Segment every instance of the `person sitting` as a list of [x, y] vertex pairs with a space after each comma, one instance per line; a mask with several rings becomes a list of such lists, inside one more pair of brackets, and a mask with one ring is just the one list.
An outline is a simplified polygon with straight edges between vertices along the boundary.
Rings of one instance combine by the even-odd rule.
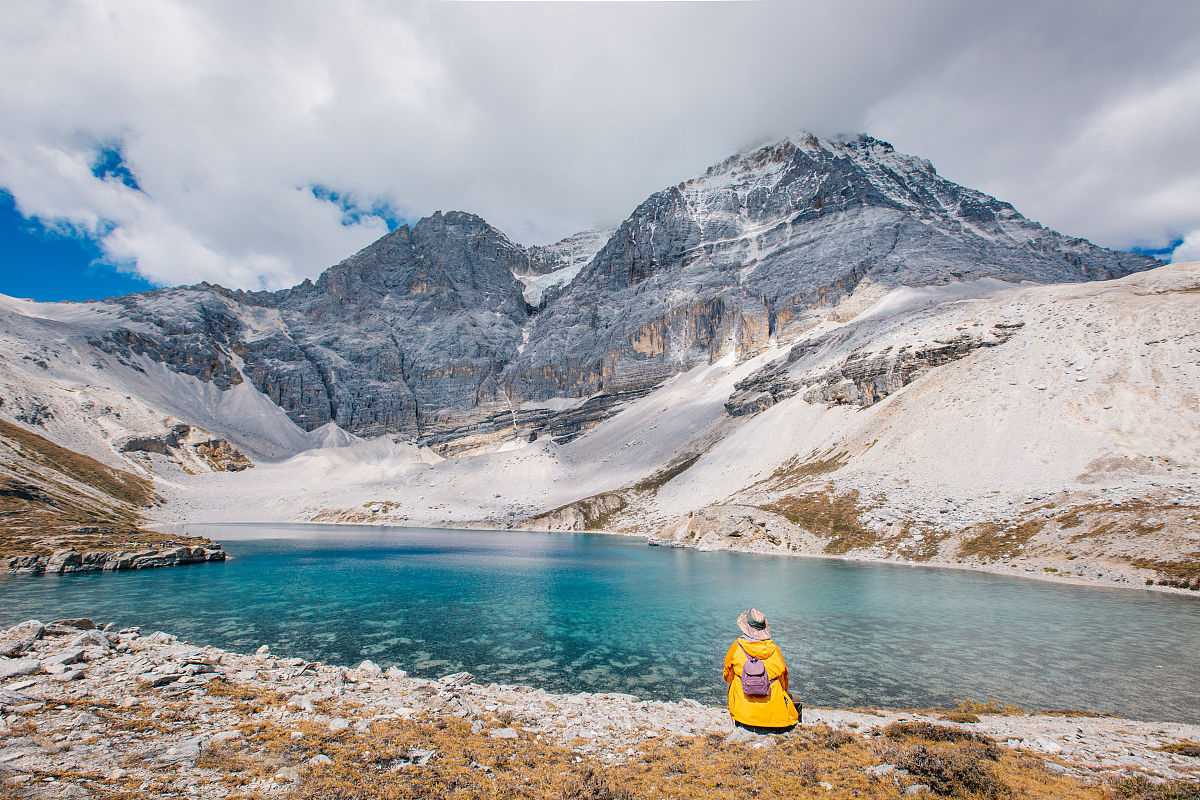
[[782, 654], [773, 640], [767, 618], [757, 608], [752, 608], [738, 616], [737, 624], [743, 633], [730, 647], [724, 662], [724, 680], [729, 684], [728, 695], [729, 709], [735, 724], [757, 733], [783, 733], [791, 730], [800, 721], [800, 712], [788, 690], [788, 669]]

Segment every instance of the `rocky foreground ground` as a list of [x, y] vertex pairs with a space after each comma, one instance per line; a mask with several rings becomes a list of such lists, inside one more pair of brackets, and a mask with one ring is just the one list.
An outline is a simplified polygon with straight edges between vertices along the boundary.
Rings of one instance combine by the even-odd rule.
[[691, 702], [644, 701], [625, 694], [553, 694], [527, 687], [476, 684], [468, 672], [427, 680], [365, 662], [353, 669], [276, 656], [264, 646], [251, 656], [195, 645], [161, 632], [144, 635], [137, 629], [97, 628], [90, 620], [21, 623], [0, 636], [0, 797], [41, 798], [96, 797], [540, 797], [581, 798], [778, 796], [893, 797], [933, 794], [987, 797], [1196, 797], [1200, 786], [1200, 725], [1133, 721], [1068, 712], [1033, 714], [992, 706], [974, 712], [805, 709], [804, 724], [785, 736], [760, 736], [732, 727], [726, 710]]

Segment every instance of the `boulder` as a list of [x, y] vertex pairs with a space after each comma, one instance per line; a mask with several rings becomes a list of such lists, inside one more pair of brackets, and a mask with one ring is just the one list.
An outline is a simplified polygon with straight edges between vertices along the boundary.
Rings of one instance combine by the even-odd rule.
[[163, 686], [178, 680], [183, 677], [181, 673], [162, 674], [150, 672], [138, 676], [136, 680], [140, 684], [152, 688]]
[[0, 656], [8, 658], [14, 658], [32, 649], [36, 641], [42, 637], [45, 629], [41, 622], [31, 620], [12, 627], [0, 635]]
[[104, 563], [103, 569], [115, 571], [118, 570], [127, 570], [132, 568], [134, 553], [130, 551], [123, 550], [109, 553]]
[[31, 698], [16, 691], [0, 688], [0, 708], [25, 704], [31, 702]]
[[381, 676], [383, 672], [382, 668], [369, 659], [362, 661], [358, 667], [358, 670], [370, 676]]
[[68, 647], [43, 660], [43, 665], [58, 664], [64, 665], [76, 663], [85, 659], [86, 654], [84, 648], [80, 647]]
[[11, 557], [4, 561], [0, 562], [9, 572], [16, 574], [30, 574], [39, 575], [44, 573], [47, 557], [43, 556], [28, 555]]
[[742, 727], [737, 727], [725, 738], [723, 743], [727, 745], [732, 745], [747, 744], [756, 740], [757, 738], [756, 734]]
[[31, 637], [35, 639], [40, 639], [43, 635], [45, 627], [39, 620], [27, 620], [6, 630], [2, 635], [6, 637], [10, 636], [15, 637]]
[[86, 618], [74, 618], [54, 621], [53, 625], [85, 631], [94, 629], [98, 626], [90, 619]]
[[67, 548], [55, 551], [50, 557], [47, 562], [45, 568], [46, 572], [57, 573], [72, 572], [77, 570], [82, 563], [82, 556], [73, 548]]
[[107, 636], [97, 630], [87, 630], [72, 640], [70, 644], [71, 647], [80, 648], [90, 646], [96, 646], [107, 650], [111, 649], [112, 645]]
[[32, 649], [36, 641], [33, 637], [15, 638], [4, 637], [0, 639], [0, 657], [11, 658], [15, 658]]
[[464, 686], [473, 682], [474, 676], [470, 673], [465, 671], [447, 675], [438, 679], [439, 683], [446, 686]]
[[33, 674], [41, 670], [41, 663], [38, 659], [30, 658], [23, 659], [0, 659], [0, 680], [5, 680], [15, 677]]

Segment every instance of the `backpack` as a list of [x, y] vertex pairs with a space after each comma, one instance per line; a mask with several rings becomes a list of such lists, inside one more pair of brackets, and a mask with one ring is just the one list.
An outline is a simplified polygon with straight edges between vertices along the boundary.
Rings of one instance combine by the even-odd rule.
[[748, 697], [769, 697], [771, 690], [771, 683], [776, 679], [768, 678], [766, 667], [762, 661], [748, 653], [739, 641], [739, 646], [747, 658], [742, 667], [741, 677], [743, 693]]

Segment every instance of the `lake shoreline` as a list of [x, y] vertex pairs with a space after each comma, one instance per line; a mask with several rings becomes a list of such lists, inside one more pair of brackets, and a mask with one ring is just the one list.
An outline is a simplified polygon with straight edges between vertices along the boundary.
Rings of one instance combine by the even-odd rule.
[[[884, 741], [892, 723], [925, 723], [986, 737], [1049, 775], [1087, 784], [1147, 773], [1161, 779], [1195, 781], [1200, 775], [1196, 760], [1169, 750], [1200, 739], [1200, 725], [1138, 721], [1068, 712], [979, 714], [977, 722], [947, 720], [940, 710], [806, 708], [802, 725], [790, 736], [758, 736], [732, 726], [725, 708], [691, 701], [648, 701], [620, 693], [554, 693], [526, 686], [476, 684], [470, 673], [455, 673], [436, 679], [415, 678], [396, 668], [384, 670], [368, 660], [351, 669], [277, 655], [263, 645], [252, 655], [192, 644], [160, 631], [143, 637], [137, 628], [99, 630], [88, 620], [66, 620], [48, 625], [29, 621], [0, 634], [4, 643], [16, 643], [16, 658], [0, 658], [0, 704], [7, 716], [0, 719], [0, 774], [9, 785], [29, 786], [48, 777], [89, 790], [157, 792], [175, 788], [158, 783], [164, 779], [199, 787], [200, 797], [225, 797], [230, 785], [280, 796], [307, 781], [320, 780], [349, 740], [365, 742], [421, 725], [456, 725], [478, 747], [565, 748], [567, 757], [606, 766], [637, 760], [646, 748], [704, 743], [720, 748], [771, 748], [786, 746], [791, 737], [840, 735], [848, 742]], [[260, 747], [271, 768], [248, 778], [240, 772], [243, 754], [261, 761]], [[71, 730], [62, 745], [41, 745], [30, 731]], [[439, 746], [430, 744], [422, 752], [420, 767], [436, 755]], [[267, 744], [279, 740], [292, 743], [277, 757]], [[892, 775], [884, 763], [872, 775]], [[170, 766], [168, 778], [159, 777], [163, 766]]]
[[48, 555], [27, 554], [7, 555], [0, 560], [0, 571], [15, 575], [68, 574], [79, 572], [128, 571], [226, 561], [228, 557], [224, 549], [210, 543], [206, 545], [135, 549], [89, 549], [81, 551], [73, 547], [59, 549]]
[[[563, 535], [591, 535], [641, 540], [652, 546], [668, 548], [684, 548], [700, 552], [727, 552], [745, 554], [836, 561], [846, 563], [874, 564], [916, 568], [924, 567], [1036, 580], [1053, 584], [1152, 592], [1200, 599], [1200, 592], [1157, 584], [1138, 583], [1131, 580], [1121, 581], [1090, 576], [1079, 576], [1033, 571], [1042, 564], [1024, 563], [1018, 568], [987, 564], [952, 563], [935, 560], [906, 560], [865, 556], [802, 552], [770, 547], [709, 547], [635, 532], [594, 530], [579, 531], [518, 527], [497, 527], [492, 525], [450, 522], [432, 522], [428, 524], [406, 524], [388, 523], [288, 521], [282, 522], [160, 523], [154, 529], [166, 532], [213, 526], [237, 528], [270, 527], [274, 530], [326, 526], [364, 530], [411, 529], [440, 529], [498, 533], [515, 532]], [[271, 537], [282, 539], [303, 539], [303, 535]]]
[[838, 561], [848, 563], [876, 564], [922, 568], [933, 568], [1035, 580], [1045, 582], [1098, 588], [1156, 592], [1200, 599], [1200, 592], [1171, 586], [1121, 581], [1086, 576], [1068, 575], [1034, 571], [1035, 564], [1017, 568], [988, 564], [955, 563], [933, 560], [909, 560], [852, 555], [843, 555], [776, 550], [760, 550], [749, 548], [709, 548], [667, 539], [653, 545], [654, 536], [645, 537], [652, 546], [676, 547], [692, 549], [702, 552], [728, 552]]

